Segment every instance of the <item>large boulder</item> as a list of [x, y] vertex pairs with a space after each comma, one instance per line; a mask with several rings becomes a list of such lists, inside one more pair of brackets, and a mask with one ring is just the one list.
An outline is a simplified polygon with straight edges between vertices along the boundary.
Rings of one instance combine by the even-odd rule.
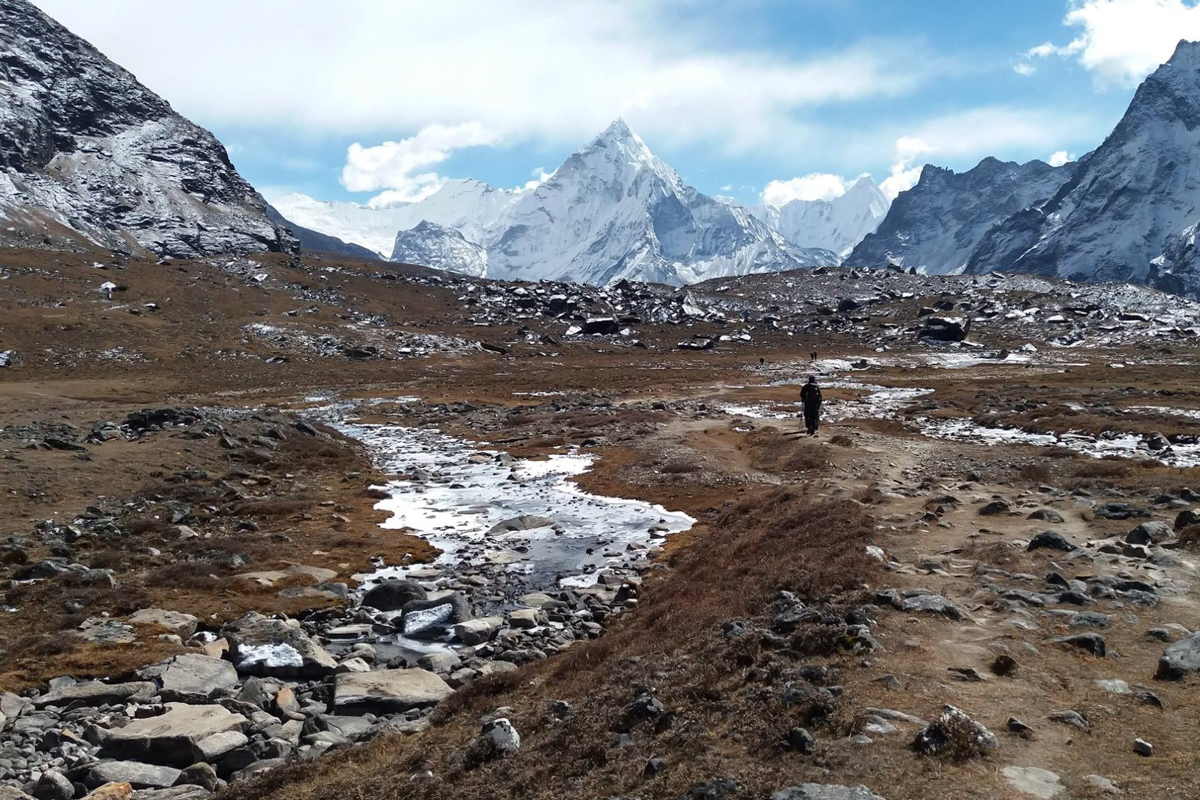
[[946, 342], [961, 342], [967, 338], [970, 328], [970, 321], [962, 318], [942, 317], [928, 317], [918, 334], [918, 338]]
[[1156, 677], [1161, 679], [1178, 680], [1189, 674], [1200, 672], [1200, 633], [1194, 633], [1168, 646], [1160, 658]]
[[426, 600], [428, 595], [425, 589], [414, 581], [402, 579], [384, 581], [374, 586], [365, 593], [361, 604], [366, 607], [373, 608], [383, 611], [397, 611], [403, 609], [405, 605], [411, 602]]
[[1178, 514], [1174, 523], [1174, 530], [1179, 531], [1185, 528], [1200, 524], [1200, 510], [1194, 509], [1185, 509]]
[[239, 679], [234, 665], [226, 661], [199, 654], [183, 654], [142, 669], [137, 674], [144, 679], [154, 680], [161, 686], [160, 693], [165, 701], [202, 702], [208, 700], [218, 691], [233, 688]]
[[221, 628], [221, 635], [230, 642], [230, 653], [238, 672], [254, 675], [288, 678], [320, 678], [332, 673], [337, 665], [336, 660], [322, 647], [302, 630], [298, 621], [274, 619], [252, 612]]
[[104, 757], [118, 759], [134, 759], [151, 763], [184, 767], [193, 763], [196, 744], [211, 736], [230, 731], [243, 731], [249, 723], [245, 716], [233, 713], [219, 705], [191, 705], [171, 702], [163, 715], [132, 720], [126, 727], [113, 729], [103, 743], [101, 753]]
[[1131, 530], [1126, 536], [1125, 541], [1130, 544], [1145, 545], [1157, 544], [1173, 539], [1173, 532], [1171, 527], [1160, 521], [1152, 521], [1140, 524]]
[[93, 680], [58, 686], [46, 693], [31, 699], [36, 708], [73, 704], [95, 706], [133, 702], [149, 702], [157, 693], [158, 689], [154, 683], [145, 681], [111, 684]]
[[434, 705], [452, 694], [454, 690], [437, 674], [422, 669], [391, 669], [362, 673], [345, 673], [337, 676], [333, 699], [334, 710], [340, 713], [395, 713]]
[[404, 605], [401, 624], [403, 635], [426, 638], [439, 636], [454, 626], [474, 618], [470, 604], [464, 595], [457, 591], [442, 595], [436, 595], [425, 600], [415, 600]]

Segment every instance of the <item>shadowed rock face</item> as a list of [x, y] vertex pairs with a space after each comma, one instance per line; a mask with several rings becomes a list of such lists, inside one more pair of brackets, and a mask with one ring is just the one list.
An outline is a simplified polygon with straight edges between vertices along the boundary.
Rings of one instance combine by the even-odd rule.
[[987, 158], [971, 170], [961, 173], [933, 166], [926, 166], [917, 185], [898, 196], [875, 232], [866, 236], [845, 261], [848, 266], [883, 268], [891, 262], [937, 274], [950, 274], [962, 271], [980, 242], [992, 227], [1014, 214], [1053, 195], [1070, 177], [1074, 164], [1055, 168], [1037, 160], [1022, 164]]
[[172, 111], [170, 105], [92, 47], [24, 0], [8, 0], [0, 10], [0, 132], [0, 216], [32, 232], [61, 224], [99, 245], [124, 250], [137, 245], [155, 253], [185, 257], [259, 251], [294, 251], [295, 239], [267, 217], [265, 202], [232, 166], [222, 145], [208, 132]]

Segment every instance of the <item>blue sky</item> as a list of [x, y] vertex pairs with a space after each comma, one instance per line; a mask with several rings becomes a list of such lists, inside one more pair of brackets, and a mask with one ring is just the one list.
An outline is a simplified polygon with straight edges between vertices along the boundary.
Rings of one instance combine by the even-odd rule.
[[1099, 144], [1122, 114], [1138, 81], [1169, 55], [1178, 38], [1200, 38], [1198, 0], [1007, 0], [997, 3], [932, 0], [650, 0], [638, 3], [609, 0], [494, 2], [490, 0], [342, 0], [211, 0], [202, 4], [180, 0], [34, 0], [38, 5], [130, 70], [187, 116], [218, 134], [240, 171], [268, 196], [296, 190], [324, 200], [414, 199], [426, 195], [449, 177], [474, 177], [505, 188], [526, 184], [539, 168], [549, 171], [618, 116], [623, 116], [657, 154], [700, 190], [757, 203], [762, 197], [830, 196], [859, 174], [870, 173], [895, 191], [911, 183], [921, 162], [965, 170], [987, 155], [1016, 160], [1082, 155]]

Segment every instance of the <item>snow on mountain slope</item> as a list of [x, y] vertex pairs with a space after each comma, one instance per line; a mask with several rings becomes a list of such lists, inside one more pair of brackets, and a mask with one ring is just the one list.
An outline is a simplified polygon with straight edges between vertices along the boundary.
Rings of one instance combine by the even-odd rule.
[[[502, 279], [548, 279], [599, 284], [626, 279], [682, 284], [713, 277], [800, 268], [837, 262], [836, 256], [822, 249], [795, 247], [742, 206], [715, 200], [688, 186], [620, 119], [588, 145], [571, 155], [553, 175], [533, 190], [501, 191], [476, 181], [452, 181], [427, 199], [413, 204], [373, 207], [342, 203], [321, 203], [298, 194], [280, 198], [274, 204], [285, 217], [299, 224], [387, 254], [399, 244], [404, 260], [437, 259], [438, 267], [476, 274], [480, 263], [473, 248], [463, 248], [463, 242], [483, 246], [487, 277]], [[422, 221], [436, 224], [411, 232]], [[455, 266], [454, 256], [465, 259]]]
[[787, 241], [797, 246], [822, 248], [846, 256], [868, 234], [876, 230], [890, 207], [889, 201], [870, 176], [862, 176], [843, 195], [829, 200], [793, 200], [780, 207], [763, 205], [753, 209], [756, 216], [781, 233]]
[[395, 203], [376, 206], [342, 202], [322, 202], [302, 194], [283, 195], [273, 202], [274, 207], [287, 219], [299, 225], [371, 249], [385, 258], [390, 257], [398, 231], [410, 229], [423, 220], [460, 231], [468, 241], [483, 243], [501, 215], [521, 193], [499, 189], [473, 179], [459, 179], [449, 181], [431, 196], [417, 203]]
[[101, 246], [125, 250], [137, 246], [157, 253], [189, 257], [231, 252], [295, 250], [295, 240], [267, 217], [265, 202], [231, 165], [225, 150], [211, 134], [175, 113], [168, 103], [137, 82], [135, 78], [25, 0], [4, 0], [0, 6], [0, 216], [6, 224], [32, 233], [57, 234], [66, 228]]
[[1145, 283], [1180, 293], [1200, 296], [1200, 260], [1194, 246], [1195, 229], [1200, 219], [1200, 43], [1181, 42], [1170, 60], [1155, 71], [1138, 88], [1123, 118], [1102, 145], [1081, 160], [1073, 178], [1038, 209], [1029, 210], [1006, 221], [982, 244], [967, 267], [972, 274], [1000, 269], [1086, 280], [1112, 280]]
[[422, 221], [412, 228], [400, 231], [395, 238], [390, 260], [398, 263], [415, 264], [479, 277], [485, 274], [487, 263], [487, 253], [482, 245], [467, 240], [460, 231], [428, 221]]
[[1075, 164], [1054, 167], [1037, 160], [1019, 164], [987, 157], [971, 170], [958, 174], [950, 170], [929, 165], [924, 168], [917, 184], [897, 197], [875, 232], [868, 235], [855, 247], [844, 263], [848, 266], [881, 268], [893, 261], [905, 267], [923, 269], [931, 274], [957, 274], [963, 270], [979, 242], [991, 228], [1011, 215], [1054, 194], [1071, 176]]

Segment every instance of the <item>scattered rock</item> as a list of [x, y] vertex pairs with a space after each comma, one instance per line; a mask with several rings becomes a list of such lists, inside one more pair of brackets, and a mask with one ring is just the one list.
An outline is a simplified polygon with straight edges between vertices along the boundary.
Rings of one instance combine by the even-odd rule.
[[422, 669], [390, 669], [363, 673], [348, 673], [336, 676], [333, 705], [341, 713], [395, 713], [434, 705], [452, 694], [454, 690], [437, 674]]
[[772, 800], [885, 800], [864, 786], [850, 786], [827, 784], [804, 783], [782, 790], [772, 795]]
[[1026, 549], [1030, 551], [1041, 549], [1050, 549], [1063, 552], [1071, 552], [1078, 548], [1064, 536], [1056, 531], [1049, 530], [1038, 534], [1032, 539]]
[[1200, 633], [1194, 633], [1168, 646], [1159, 660], [1156, 677], [1169, 680], [1177, 680], [1189, 674], [1200, 672]]
[[1134, 739], [1133, 747], [1133, 751], [1140, 756], [1145, 757], [1149, 757], [1153, 755], [1153, 745], [1149, 742], [1140, 738]]
[[194, 745], [214, 734], [242, 730], [250, 723], [243, 715], [232, 713], [219, 705], [189, 705], [181, 703], [168, 703], [166, 712], [161, 715], [133, 720], [126, 726], [113, 729], [103, 743], [101, 750], [102, 756], [118, 759], [135, 759], [150, 763], [183, 766], [193, 763]]

